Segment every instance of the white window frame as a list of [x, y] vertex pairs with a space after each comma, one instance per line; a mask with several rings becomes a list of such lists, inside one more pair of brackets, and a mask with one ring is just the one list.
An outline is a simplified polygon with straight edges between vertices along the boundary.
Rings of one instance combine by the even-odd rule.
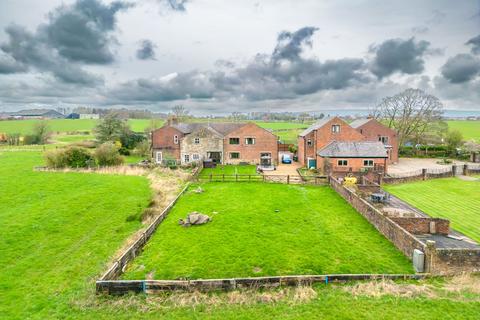
[[200, 138], [199, 137], [195, 137], [194, 140], [194, 144], [200, 144]]
[[188, 154], [184, 154], [184, 163], [190, 163], [190, 155]]
[[340, 125], [338, 124], [333, 124], [331, 128], [332, 133], [340, 133]]
[[[348, 166], [348, 160], [344, 159], [338, 159], [337, 162], [337, 166], [341, 167], [345, 167]], [[345, 164], [340, 164], [340, 162], [345, 162]]]
[[[363, 166], [366, 167], [374, 167], [374, 160], [370, 159], [364, 159], [363, 162]], [[370, 163], [371, 161], [371, 165], [369, 164], [368, 163]], [[366, 163], [367, 162], [367, 165]]]
[[379, 141], [383, 143], [384, 144], [389, 144], [389, 137], [387, 136], [379, 136]]
[[173, 139], [174, 144], [178, 144], [179, 141], [178, 136], [179, 135], [175, 135], [174, 134]]
[[194, 153], [193, 155], [192, 153], [192, 159], [193, 161], [197, 161], [200, 160], [200, 155], [198, 153]]
[[[253, 137], [246, 137], [245, 140], [245, 145], [255, 145], [255, 138]], [[248, 143], [249, 138], [250, 139], [252, 139], [252, 143]]]
[[163, 155], [161, 151], [156, 151], [155, 156], [155, 161], [157, 164], [162, 163], [163, 157]]
[[[229, 158], [232, 159], [240, 159], [240, 152], [230, 152], [229, 154]], [[238, 157], [236, 158], [232, 157], [232, 154], [238, 154]]]

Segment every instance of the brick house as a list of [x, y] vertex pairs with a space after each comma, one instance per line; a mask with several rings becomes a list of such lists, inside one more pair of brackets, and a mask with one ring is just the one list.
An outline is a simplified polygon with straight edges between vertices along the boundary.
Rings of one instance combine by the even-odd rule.
[[378, 172], [385, 172], [387, 168], [387, 161], [388, 155], [387, 150], [381, 141], [357, 141], [353, 142], [349, 141], [332, 141], [317, 152], [319, 158], [317, 165], [317, 167], [329, 172], [338, 173], [361, 172], [368, 169]]
[[321, 162], [321, 158], [318, 154], [318, 151], [333, 141], [362, 141], [366, 138], [338, 117], [327, 117], [317, 122], [305, 130], [299, 135], [298, 144], [298, 158], [301, 165], [304, 166], [318, 168], [323, 168], [316, 163]]
[[171, 121], [162, 127], [152, 132], [152, 150], [154, 162], [161, 163], [167, 159], [174, 160], [182, 164], [200, 161], [212, 161], [216, 163], [233, 164], [240, 162], [269, 165], [278, 163], [278, 137], [267, 130], [253, 123], [178, 123]]
[[365, 136], [367, 141], [380, 141], [384, 144], [387, 149], [388, 155], [387, 162], [390, 164], [398, 162], [398, 139], [396, 131], [384, 125], [375, 119], [373, 118], [367, 118], [363, 119], [358, 119], [349, 124], [350, 126], [355, 129], [364, 136]]

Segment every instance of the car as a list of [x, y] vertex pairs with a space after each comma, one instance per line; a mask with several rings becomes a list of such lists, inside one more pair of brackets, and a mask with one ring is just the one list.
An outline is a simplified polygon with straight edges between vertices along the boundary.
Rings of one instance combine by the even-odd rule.
[[291, 164], [292, 162], [291, 156], [287, 154], [283, 154], [282, 157], [282, 163], [287, 164]]

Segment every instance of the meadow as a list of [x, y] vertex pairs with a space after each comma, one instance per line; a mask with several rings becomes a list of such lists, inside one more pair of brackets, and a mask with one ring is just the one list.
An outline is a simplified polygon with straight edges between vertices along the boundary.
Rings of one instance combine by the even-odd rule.
[[439, 217], [451, 220], [451, 227], [480, 242], [480, 217], [479, 213], [480, 203], [480, 180], [474, 181], [465, 181], [458, 178], [442, 178], [403, 184], [386, 186], [386, 190], [417, 207], [433, 217]]
[[[316, 187], [258, 183], [208, 183], [199, 185], [205, 191], [199, 194], [193, 191], [197, 186], [193, 186], [179, 201], [140, 255], [127, 270], [124, 279], [143, 279], [150, 277], [157, 279], [177, 279], [220, 278], [275, 275], [344, 273], [412, 273], [412, 263], [329, 187]], [[205, 225], [186, 228], [178, 225], [178, 220], [194, 210], [212, 216], [212, 222]]]
[[449, 129], [453, 129], [458, 130], [462, 133], [464, 140], [468, 140], [473, 139], [477, 141], [478, 142], [480, 142], [480, 120], [475, 121], [457, 120], [450, 120], [448, 121], [447, 121]]
[[[31, 168], [42, 164], [42, 148], [16, 148], [0, 150], [0, 258], [0, 318], [5, 319], [256, 319], [290, 319], [307, 318], [392, 319], [406, 318], [413, 319], [477, 319], [480, 312], [479, 295], [467, 290], [446, 292], [433, 295], [424, 288], [430, 285], [439, 290], [452, 286], [451, 281], [435, 280], [427, 282], [399, 282], [395, 284], [366, 283], [364, 293], [358, 288], [363, 284], [329, 285], [315, 285], [312, 290], [304, 289], [290, 291], [283, 289], [266, 290], [258, 293], [241, 292], [201, 294], [168, 294], [152, 297], [141, 295], [130, 295], [123, 297], [104, 297], [95, 295], [95, 280], [106, 269], [111, 258], [129, 236], [141, 226], [137, 218], [150, 199], [150, 192], [147, 181], [141, 177], [113, 176], [91, 174], [34, 172]], [[333, 249], [340, 244], [333, 242], [324, 246]], [[416, 294], [397, 294], [410, 291]], [[288, 232], [302, 232], [296, 228]], [[478, 285], [478, 278], [472, 285]], [[386, 242], [382, 237], [380, 243]]]

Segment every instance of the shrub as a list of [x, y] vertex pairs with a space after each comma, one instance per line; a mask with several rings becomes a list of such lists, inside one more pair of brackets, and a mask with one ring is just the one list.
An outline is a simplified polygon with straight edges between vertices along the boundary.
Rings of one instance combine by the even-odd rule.
[[26, 145], [30, 145], [39, 144], [39, 141], [37, 136], [33, 135], [25, 135], [23, 138], [23, 144]]
[[135, 154], [142, 157], [148, 157], [150, 154], [150, 143], [148, 140], [144, 140], [136, 145], [136, 147], [134, 151]]
[[126, 147], [122, 147], [118, 149], [119, 154], [126, 156], [129, 156], [130, 154], [130, 149], [129, 151]]
[[92, 156], [88, 150], [83, 148], [77, 147], [69, 147], [62, 149], [50, 150], [45, 153], [45, 157], [46, 163], [48, 167], [57, 168], [71, 167], [74, 168], [81, 168], [88, 167], [94, 164], [94, 160]]
[[6, 140], [8, 145], [19, 145], [20, 143], [20, 134], [18, 133], [8, 133], [10, 134], [6, 134]]
[[110, 142], [106, 142], [99, 146], [95, 151], [94, 155], [98, 165], [103, 166], [113, 166], [122, 164], [124, 159], [119, 152], [119, 148]]
[[31, 144], [46, 144], [51, 135], [50, 129], [47, 121], [43, 120], [43, 121], [36, 122], [33, 129], [34, 143]]

